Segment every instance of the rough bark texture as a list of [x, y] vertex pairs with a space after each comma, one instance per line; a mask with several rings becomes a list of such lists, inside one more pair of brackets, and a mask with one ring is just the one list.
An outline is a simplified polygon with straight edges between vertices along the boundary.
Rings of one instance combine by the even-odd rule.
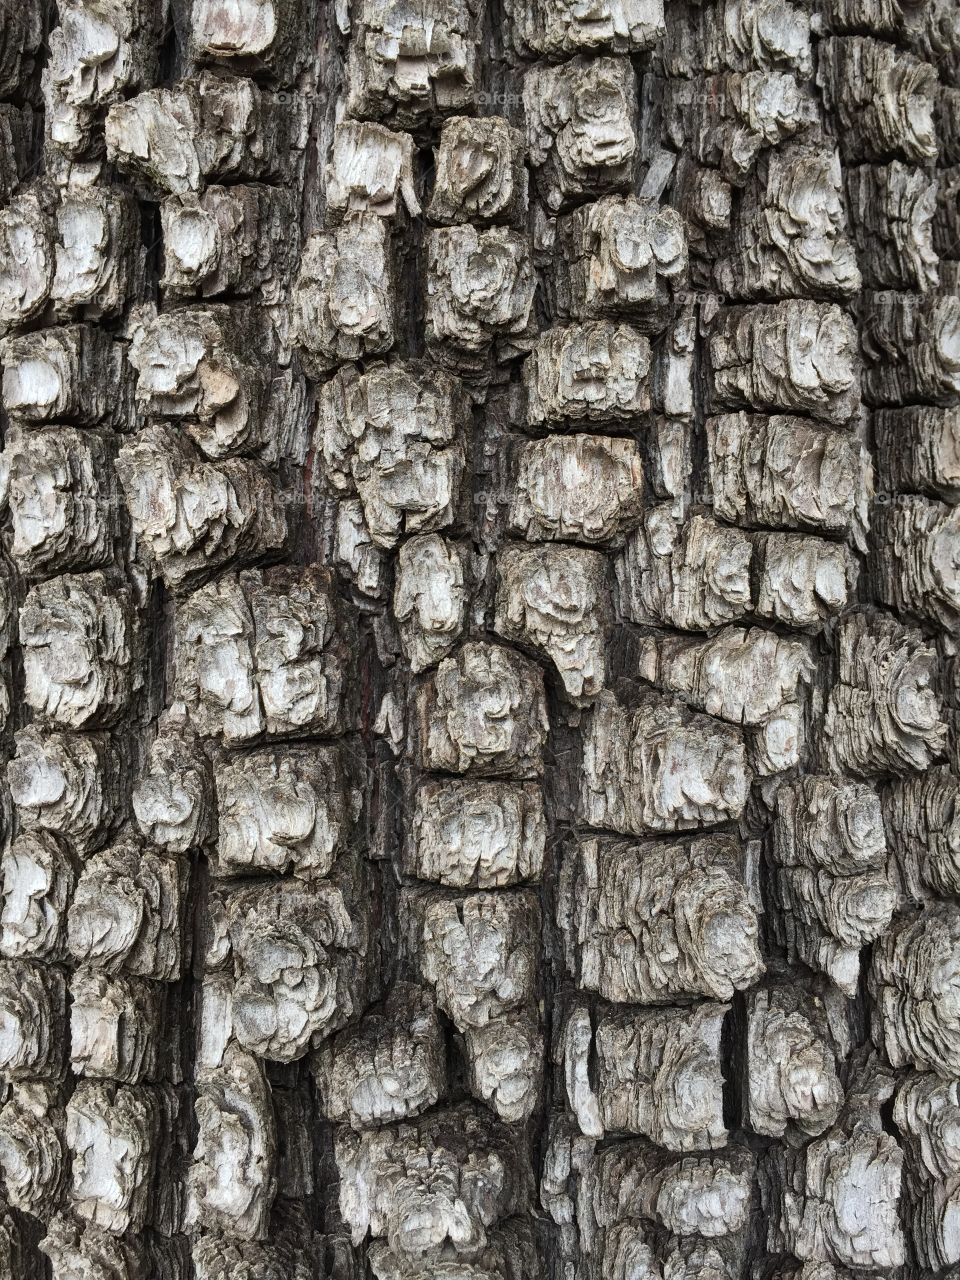
[[0, 26], [0, 1280], [927, 1280], [960, 1272], [960, 7], [945, 0], [2, 0]]

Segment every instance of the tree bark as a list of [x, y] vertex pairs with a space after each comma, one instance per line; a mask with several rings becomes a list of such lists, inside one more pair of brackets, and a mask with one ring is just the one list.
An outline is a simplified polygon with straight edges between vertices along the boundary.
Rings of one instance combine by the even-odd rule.
[[960, 8], [943, 0], [326, 0], [28, 0], [0, 5], [0, 1226], [0, 1280], [838, 1280], [867, 1274], [928, 1280], [960, 1269]]

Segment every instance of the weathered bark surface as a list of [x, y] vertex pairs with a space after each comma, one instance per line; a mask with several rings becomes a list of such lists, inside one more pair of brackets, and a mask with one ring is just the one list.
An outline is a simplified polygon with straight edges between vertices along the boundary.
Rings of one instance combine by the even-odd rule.
[[960, 1272], [960, 13], [956, 0], [52, 0], [3, 0], [0, 25], [0, 1280], [927, 1280]]

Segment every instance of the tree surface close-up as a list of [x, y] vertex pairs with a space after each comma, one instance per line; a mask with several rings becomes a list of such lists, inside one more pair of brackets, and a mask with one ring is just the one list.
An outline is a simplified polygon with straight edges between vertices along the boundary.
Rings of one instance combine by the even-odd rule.
[[956, 1280], [960, 1275], [960, 0], [0, 0], [0, 1280]]

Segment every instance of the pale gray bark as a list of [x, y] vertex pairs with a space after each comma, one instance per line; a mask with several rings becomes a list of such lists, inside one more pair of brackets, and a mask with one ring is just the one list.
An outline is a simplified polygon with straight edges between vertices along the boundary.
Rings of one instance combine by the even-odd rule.
[[955, 0], [99, 0], [8, 0], [0, 15], [0, 1280], [932, 1280], [960, 1269], [960, 16]]

